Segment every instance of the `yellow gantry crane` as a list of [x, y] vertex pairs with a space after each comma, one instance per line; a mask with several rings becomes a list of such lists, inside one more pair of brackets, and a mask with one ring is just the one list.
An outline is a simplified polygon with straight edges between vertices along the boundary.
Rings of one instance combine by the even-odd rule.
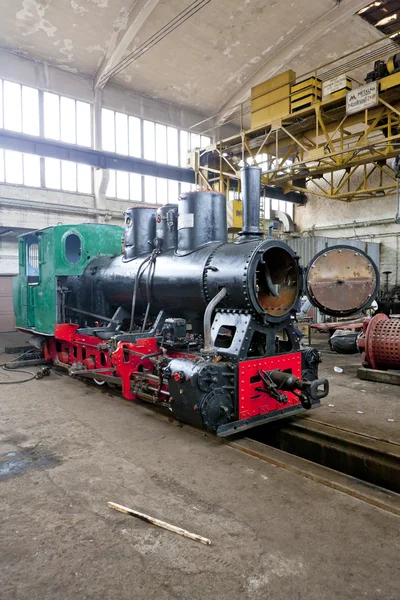
[[[198, 184], [226, 192], [238, 188], [239, 172], [244, 163], [259, 165], [262, 169], [262, 183], [270, 189], [277, 188], [287, 194], [291, 192], [313, 194], [348, 202], [396, 193], [400, 147], [400, 53], [392, 53], [398, 47], [392, 40], [384, 39], [342, 57], [339, 63], [330, 63], [298, 79], [293, 71], [289, 70], [251, 89], [251, 102], [240, 105], [234, 117], [240, 120], [241, 133], [190, 154], [189, 165], [196, 170]], [[244, 126], [250, 119], [250, 129]]]

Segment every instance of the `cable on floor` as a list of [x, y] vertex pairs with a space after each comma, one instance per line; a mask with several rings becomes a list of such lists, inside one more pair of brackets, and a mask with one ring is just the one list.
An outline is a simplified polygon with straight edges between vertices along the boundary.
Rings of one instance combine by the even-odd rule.
[[[1, 384], [8, 385], [15, 384], [24, 383], [28, 382], [36, 378], [36, 374], [32, 373], [32, 372], [20, 369], [11, 369], [7, 368], [7, 364], [11, 362], [15, 362], [19, 360], [28, 354], [34, 355], [38, 353], [32, 348], [12, 360], [7, 362], [0, 365], [5, 371], [9, 370], [14, 372], [27, 374], [31, 377], [20, 380], [14, 381], [0, 381], [0, 386]], [[5, 353], [5, 351], [1, 351], [0, 355]]]

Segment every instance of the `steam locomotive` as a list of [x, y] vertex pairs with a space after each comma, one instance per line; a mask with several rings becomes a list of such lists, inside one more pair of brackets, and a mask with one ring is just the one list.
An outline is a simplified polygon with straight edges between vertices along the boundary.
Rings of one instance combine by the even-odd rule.
[[121, 229], [115, 226], [90, 224], [51, 227], [20, 237], [20, 272], [14, 282], [14, 303], [18, 329], [33, 333], [32, 343], [42, 349], [45, 358], [66, 369], [71, 376], [94, 379], [98, 383], [122, 387], [122, 395], [129, 400], [140, 399], [166, 407], [177, 419], [225, 436], [271, 421], [298, 414], [318, 406], [329, 390], [328, 380], [318, 378], [319, 353], [313, 348], [301, 349], [299, 333], [295, 326], [295, 313], [303, 287], [303, 272], [295, 252], [283, 241], [264, 238], [259, 226], [261, 186], [259, 167], [245, 167], [242, 173], [243, 227], [235, 243], [227, 243], [226, 200], [224, 195], [211, 191], [196, 191], [183, 194], [177, 204], [167, 204], [156, 209], [145, 207], [130, 208], [125, 215], [123, 254], [120, 253]]

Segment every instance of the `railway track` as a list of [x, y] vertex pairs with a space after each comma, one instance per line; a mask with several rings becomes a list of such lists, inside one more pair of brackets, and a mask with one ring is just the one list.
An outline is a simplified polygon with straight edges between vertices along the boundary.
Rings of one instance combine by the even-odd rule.
[[308, 417], [284, 422], [268, 427], [262, 427], [251, 431], [249, 437], [255, 440], [318, 464], [352, 476], [363, 481], [400, 494], [400, 444], [329, 424]]

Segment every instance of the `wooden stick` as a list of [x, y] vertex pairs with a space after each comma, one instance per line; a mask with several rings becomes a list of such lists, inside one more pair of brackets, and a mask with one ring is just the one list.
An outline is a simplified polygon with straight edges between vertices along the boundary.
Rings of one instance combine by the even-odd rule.
[[109, 508], [111, 508], [128, 515], [133, 516], [151, 524], [175, 533], [206, 545], [210, 545], [212, 541], [207, 538], [192, 533], [188, 531], [142, 513], [127, 507], [117, 504], [113, 502], [108, 502], [107, 504]]

